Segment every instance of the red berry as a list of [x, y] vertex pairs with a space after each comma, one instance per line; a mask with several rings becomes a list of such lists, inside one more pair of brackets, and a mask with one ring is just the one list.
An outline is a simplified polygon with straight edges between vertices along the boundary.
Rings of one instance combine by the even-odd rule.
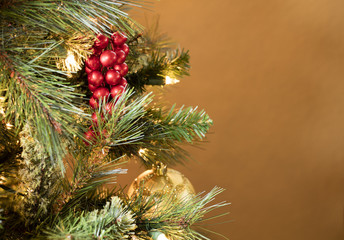
[[94, 46], [101, 49], [105, 49], [108, 46], [109, 40], [107, 37], [101, 34], [99, 34], [98, 33], [97, 38], [95, 41]]
[[100, 63], [105, 67], [110, 67], [114, 65], [116, 61], [116, 53], [114, 51], [110, 50], [107, 50], [103, 52], [100, 57]]
[[95, 109], [99, 107], [99, 105], [97, 101], [94, 97], [91, 97], [89, 103], [91, 107], [91, 108]]
[[99, 56], [102, 52], [104, 50], [95, 46], [92, 47], [93, 55], [100, 57]]
[[109, 94], [109, 90], [108, 89], [104, 87], [99, 87], [101, 88], [96, 89], [93, 94], [93, 98], [96, 98], [94, 99], [99, 100], [101, 98], [108, 98]]
[[125, 89], [125, 87], [121, 85], [115, 85], [117, 86], [113, 86], [111, 89], [111, 94], [112, 98], [115, 98], [116, 96], [119, 97]]
[[127, 85], [127, 80], [123, 77], [122, 77], [118, 85], [120, 85], [124, 87], [125, 89]]
[[[93, 131], [91, 130], [87, 131], [85, 134], [84, 132], [84, 137], [86, 140], [84, 140], [84, 142], [86, 145], [87, 147], [90, 143], [90, 141], [93, 145], [95, 142], [95, 135]], [[87, 139], [89, 141], [86, 141]]]
[[[121, 65], [114, 65], [113, 69], [119, 72], [120, 72], [122, 68], [121, 69]], [[125, 64], [124, 62], [123, 64]]]
[[114, 64], [118, 65], [124, 63], [126, 59], [126, 55], [124, 51], [122, 50], [117, 50], [116, 53], [117, 58], [116, 59], [116, 63]]
[[88, 76], [88, 83], [93, 85], [94, 86], [98, 87], [99, 86], [103, 83], [104, 79], [104, 78], [103, 74], [99, 71], [95, 71], [91, 72]]
[[94, 92], [98, 87], [91, 84], [88, 84], [88, 87], [91, 92]]
[[111, 37], [112, 37], [113, 41], [116, 46], [119, 46], [123, 44], [127, 41], [127, 37], [122, 33], [118, 32], [114, 32], [116, 33], [113, 33]]
[[105, 109], [108, 114], [112, 114], [113, 108], [114, 110], [115, 103], [111, 102], [110, 102], [105, 105]]
[[86, 60], [86, 66], [92, 70], [99, 70], [101, 66], [101, 63], [99, 57], [98, 57], [94, 55], [92, 56]]
[[122, 63], [124, 64], [116, 65], [114, 67], [115, 70], [120, 72], [121, 76], [124, 77], [128, 72], [128, 67], [126, 63]]
[[128, 45], [124, 43], [125, 44], [121, 44], [123, 45], [117, 47], [116, 50], [117, 52], [117, 50], [121, 50], [125, 52], [126, 56], [129, 54], [129, 46]]
[[119, 84], [120, 80], [121, 80], [121, 76], [119, 72], [115, 70], [108, 70], [105, 76], [106, 82], [110, 85], [115, 85]]
[[85, 67], [85, 72], [88, 74], [90, 74], [93, 70], [89, 68], [86, 66]]
[[[91, 117], [94, 124], [97, 126], [99, 121], [98, 118], [98, 114], [97, 116], [96, 112], [94, 112]], [[101, 120], [104, 120], [104, 118], [101, 114]]]

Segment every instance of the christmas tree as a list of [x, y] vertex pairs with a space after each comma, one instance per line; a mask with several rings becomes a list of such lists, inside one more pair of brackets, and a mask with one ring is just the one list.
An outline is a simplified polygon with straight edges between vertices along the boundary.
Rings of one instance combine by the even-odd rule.
[[[212, 203], [215, 196], [224, 190], [217, 187], [205, 194], [195, 192], [190, 182], [179, 172], [170, 168], [177, 164], [183, 164], [188, 158], [187, 152], [182, 148], [182, 144], [193, 144], [202, 140], [213, 122], [205, 112], [192, 107], [168, 108], [147, 89], [164, 86], [189, 74], [189, 52], [172, 46], [165, 36], [152, 29], [145, 29], [128, 16], [132, 8], [141, 9], [150, 7], [150, 3], [143, 1], [75, 0], [6, 0], [1, 2], [0, 95], [1, 118], [0, 127], [0, 210], [0, 235], [5, 239], [207, 239], [202, 223], [206, 220], [223, 215], [206, 216], [210, 212], [228, 203]], [[126, 190], [115, 184], [116, 174], [125, 173], [123, 164], [133, 158], [139, 159], [148, 168]]]

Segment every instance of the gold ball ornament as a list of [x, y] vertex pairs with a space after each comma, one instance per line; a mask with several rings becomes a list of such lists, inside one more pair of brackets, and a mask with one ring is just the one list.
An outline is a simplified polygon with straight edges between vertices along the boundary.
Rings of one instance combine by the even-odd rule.
[[178, 200], [184, 200], [189, 198], [195, 195], [195, 191], [191, 183], [183, 174], [176, 170], [169, 168], [167, 168], [165, 164], [160, 163], [155, 164], [157, 165], [153, 165], [152, 169], [146, 171], [141, 174], [133, 181], [128, 190], [128, 196], [131, 198], [139, 195], [140, 192], [144, 197], [148, 197], [154, 194], [160, 196], [168, 194], [172, 194]]

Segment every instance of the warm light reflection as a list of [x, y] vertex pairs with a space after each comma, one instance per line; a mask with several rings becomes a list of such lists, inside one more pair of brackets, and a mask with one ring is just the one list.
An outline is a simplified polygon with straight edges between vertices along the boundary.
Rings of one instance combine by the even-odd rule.
[[6, 123], [6, 128], [9, 129], [13, 128], [13, 125], [9, 123]]
[[166, 236], [166, 235], [158, 231], [157, 231], [153, 230], [155, 231], [151, 231], [150, 230], [149, 235], [153, 240], [169, 240]]
[[2, 184], [6, 183], [6, 178], [4, 176], [0, 176], [0, 184]]
[[168, 76], [166, 76], [165, 80], [165, 84], [175, 84], [181, 81], [177, 80], [179, 79], [172, 78]]
[[158, 235], [157, 240], [170, 240], [165, 236], [166, 235], [162, 233]]
[[5, 114], [5, 109], [3, 107], [3, 103], [5, 102], [6, 98], [3, 96], [1, 96], [0, 99], [0, 114], [3, 115]]
[[138, 153], [139, 153], [140, 156], [143, 157], [147, 150], [148, 149], [142, 148], [141, 148]]
[[67, 58], [65, 60], [66, 67], [69, 73], [70, 72], [75, 72], [79, 70], [80, 68], [80, 66], [76, 60], [74, 55], [72, 51], [68, 51], [67, 54]]
[[97, 18], [88, 17], [90, 18], [88, 19], [94, 23], [97, 23], [98, 22]]

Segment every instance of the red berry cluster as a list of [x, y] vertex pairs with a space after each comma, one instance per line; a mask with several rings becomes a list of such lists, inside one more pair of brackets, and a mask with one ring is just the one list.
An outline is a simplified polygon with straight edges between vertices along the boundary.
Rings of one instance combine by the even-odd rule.
[[[128, 72], [128, 67], [125, 61], [130, 49], [126, 43], [127, 37], [123, 34], [119, 32], [114, 32], [110, 39], [101, 34], [98, 35], [92, 48], [93, 53], [85, 62], [86, 65], [85, 70], [88, 75], [88, 87], [93, 94], [89, 101], [90, 106], [94, 109], [98, 108], [99, 99], [104, 99], [108, 102], [110, 100], [110, 96], [113, 98], [119, 97], [125, 89], [127, 85], [127, 81], [124, 77]], [[91, 130], [85, 133], [85, 138], [89, 140], [93, 139], [94, 135], [93, 131]], [[110, 113], [111, 113], [113, 106], [111, 102], [105, 104], [105, 110]], [[94, 111], [92, 115], [92, 119], [95, 124], [98, 122], [97, 115]]]

